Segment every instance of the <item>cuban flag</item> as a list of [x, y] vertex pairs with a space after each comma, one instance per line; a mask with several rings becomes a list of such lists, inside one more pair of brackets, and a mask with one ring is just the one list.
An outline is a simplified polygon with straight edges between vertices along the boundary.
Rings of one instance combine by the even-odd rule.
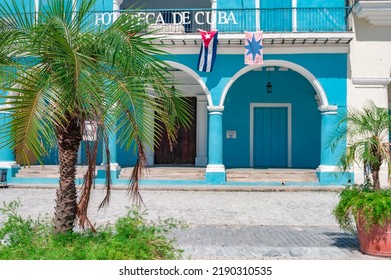
[[251, 64], [249, 65], [259, 64], [263, 64], [263, 44], [262, 39], [263, 33], [262, 31], [258, 31], [256, 32], [245, 32], [245, 64]]
[[198, 29], [201, 35], [202, 39], [202, 43], [199, 56], [198, 63], [198, 71], [205, 72], [211, 72], [215, 61], [218, 41], [217, 42], [218, 31], [212, 31], [208, 32], [200, 29]]

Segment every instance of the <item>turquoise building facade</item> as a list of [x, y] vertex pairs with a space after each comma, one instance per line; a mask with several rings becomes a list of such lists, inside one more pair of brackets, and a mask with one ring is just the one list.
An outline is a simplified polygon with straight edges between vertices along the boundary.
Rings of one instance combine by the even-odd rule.
[[[163, 59], [170, 65], [175, 81], [186, 97], [194, 99], [195, 118], [194, 130], [195, 136], [186, 142], [188, 146], [193, 145], [193, 155], [182, 161], [159, 158], [154, 150], [148, 151], [148, 162], [150, 166], [161, 164], [177, 166], [186, 165], [205, 167], [205, 184], [226, 184], [226, 170], [232, 168], [273, 169], [302, 169], [315, 170], [320, 185], [345, 184], [354, 180], [353, 173], [343, 173], [338, 170], [338, 155], [344, 151], [344, 143], [333, 152], [329, 145], [338, 120], [347, 108], [349, 61], [349, 43], [354, 37], [351, 24], [351, 2], [343, 0], [320, 1], [300, 0], [256, 0], [208, 1], [154, 1], [143, 1], [144, 8], [137, 10], [138, 15], [151, 20], [151, 28], [155, 28], [159, 36], [156, 40], [168, 53]], [[201, 38], [197, 31], [198, 27], [207, 30], [217, 29], [219, 33], [216, 61], [212, 72], [201, 72], [197, 70], [197, 64]], [[116, 15], [131, 7], [136, 1], [119, 0], [109, 1], [98, 0], [92, 13], [97, 28], [105, 28], [115, 20]], [[244, 31], [254, 32], [263, 30], [263, 65], [244, 65]], [[131, 153], [116, 145], [116, 135], [112, 135], [110, 144], [113, 167], [114, 182], [122, 182], [118, 177], [122, 167], [132, 166], [136, 160]], [[12, 150], [3, 146], [0, 151], [0, 166], [9, 168], [9, 179], [18, 182], [24, 181], [14, 177], [19, 168]], [[23, 0], [24, 4], [33, 12], [44, 8], [47, 4], [45, 0], [34, 1]], [[48, 165], [58, 165], [57, 149], [53, 146], [51, 152], [43, 161]], [[84, 164], [84, 142], [80, 151], [79, 164]], [[101, 154], [97, 159], [99, 164], [104, 160]], [[272, 86], [270, 93], [266, 87], [269, 82]]]

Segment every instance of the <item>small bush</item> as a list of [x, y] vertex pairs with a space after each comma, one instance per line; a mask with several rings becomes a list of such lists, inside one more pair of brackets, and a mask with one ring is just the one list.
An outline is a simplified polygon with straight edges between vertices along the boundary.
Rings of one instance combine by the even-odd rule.
[[144, 218], [145, 214], [136, 209], [130, 210], [126, 216], [119, 218], [113, 226], [108, 225], [98, 228], [96, 234], [89, 230], [81, 232], [70, 232], [66, 234], [54, 234], [52, 221], [46, 217], [35, 220], [28, 218], [23, 218], [16, 213], [20, 203], [15, 201], [0, 207], [0, 212], [7, 218], [0, 229], [0, 259], [5, 260], [132, 260], [180, 259], [183, 251], [178, 248], [174, 238], [169, 237], [171, 230], [183, 224], [175, 220], [171, 219], [148, 224]]
[[365, 230], [369, 230], [374, 225], [384, 226], [391, 221], [391, 189], [387, 189], [375, 190], [371, 184], [367, 182], [367, 184], [350, 186], [344, 189], [341, 193], [339, 202], [333, 211], [333, 213], [337, 221], [341, 228], [350, 231], [355, 232], [355, 221], [357, 220], [359, 212], [365, 224]]

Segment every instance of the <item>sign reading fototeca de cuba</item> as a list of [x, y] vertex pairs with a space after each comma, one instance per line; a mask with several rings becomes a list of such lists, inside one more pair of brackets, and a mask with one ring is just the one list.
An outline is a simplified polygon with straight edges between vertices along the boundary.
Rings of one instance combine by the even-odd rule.
[[[171, 12], [171, 17], [173, 21], [168, 23], [179, 24], [190, 24], [194, 22], [199, 25], [216, 23], [217, 24], [238, 24], [233, 12], [217, 11], [199, 11], [194, 13], [194, 15], [189, 11], [183, 11], [179, 12]], [[161, 12], [157, 13], [153, 12], [136, 12], [134, 16], [146, 21], [151, 24], [166, 24], [164, 16]], [[115, 12], [104, 12], [100, 13], [95, 13], [95, 25], [110, 25], [113, 21], [113, 16]], [[214, 23], [214, 17], [216, 18]]]

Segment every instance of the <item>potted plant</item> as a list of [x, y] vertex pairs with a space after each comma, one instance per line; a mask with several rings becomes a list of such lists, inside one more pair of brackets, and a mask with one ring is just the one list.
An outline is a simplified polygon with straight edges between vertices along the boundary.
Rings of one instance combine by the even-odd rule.
[[360, 110], [354, 109], [348, 110], [347, 114], [342, 117], [336, 130], [337, 136], [333, 138], [331, 147], [334, 149], [342, 140], [346, 141], [346, 152], [339, 158], [339, 167], [344, 171], [348, 170], [354, 162], [363, 167], [364, 173], [364, 184], [349, 186], [341, 192], [339, 202], [333, 211], [333, 213], [342, 229], [353, 231], [357, 230], [358, 237], [360, 245], [360, 251], [364, 253], [379, 256], [391, 256], [391, 188], [381, 188], [379, 175], [380, 167], [385, 163], [390, 168], [390, 146], [388, 133], [390, 122], [390, 116], [387, 108], [378, 108], [372, 101]]

